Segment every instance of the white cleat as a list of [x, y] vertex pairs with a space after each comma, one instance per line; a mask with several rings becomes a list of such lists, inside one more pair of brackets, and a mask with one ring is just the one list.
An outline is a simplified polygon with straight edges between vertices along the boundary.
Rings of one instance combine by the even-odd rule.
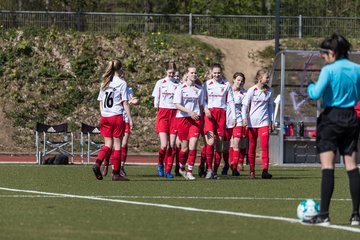
[[189, 180], [195, 180], [196, 179], [191, 172], [187, 172], [186, 175], [186, 179]]
[[205, 177], [205, 179], [213, 179], [213, 171], [209, 169], [209, 171], [208, 169]]
[[183, 171], [180, 167], [179, 171], [180, 175], [184, 177], [186, 179], [187, 179], [186, 172], [184, 169]]

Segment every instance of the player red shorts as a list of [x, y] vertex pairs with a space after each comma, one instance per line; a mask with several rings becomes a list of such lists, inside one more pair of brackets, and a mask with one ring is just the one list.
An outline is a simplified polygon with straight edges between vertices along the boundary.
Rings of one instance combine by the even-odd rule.
[[176, 134], [176, 123], [175, 118], [177, 110], [178, 109], [173, 109], [159, 108], [158, 110], [156, 124], [156, 132], [158, 133], [163, 132], [169, 134]]
[[123, 117], [122, 115], [115, 115], [117, 116], [105, 117], [101, 117], [100, 120], [100, 132], [101, 136], [106, 137], [113, 138], [111, 137], [117, 138], [121, 138], [119, 137], [123, 136], [125, 128], [124, 124]]
[[131, 132], [131, 131], [130, 127], [129, 122], [125, 122], [125, 131], [123, 132], [130, 134]]
[[236, 138], [245, 138], [246, 136], [246, 128], [242, 126], [236, 126], [233, 130], [233, 137]]
[[195, 120], [190, 117], [180, 117], [182, 118], [177, 118], [178, 128], [178, 135], [179, 139], [183, 141], [186, 140], [190, 140], [190, 138], [197, 138], [200, 136], [201, 122], [199, 118], [199, 120]]
[[210, 131], [214, 133], [216, 135], [222, 137], [225, 135], [226, 116], [226, 112], [224, 109], [218, 108], [213, 108], [209, 109], [212, 115], [212, 118], [210, 119], [205, 116], [204, 119], [204, 132], [205, 134]]
[[230, 141], [233, 134], [233, 132], [234, 128], [227, 128], [226, 127], [224, 136], [223, 140], [226, 141]]

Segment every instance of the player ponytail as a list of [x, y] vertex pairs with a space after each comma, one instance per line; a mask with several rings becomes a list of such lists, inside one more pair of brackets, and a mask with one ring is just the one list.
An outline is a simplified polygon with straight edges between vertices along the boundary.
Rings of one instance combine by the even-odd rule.
[[115, 74], [115, 72], [118, 72], [119, 75], [122, 75], [122, 64], [120, 60], [115, 60], [109, 62], [104, 74], [103, 73], [102, 78], [101, 89], [105, 89], [109, 84], [112, 80]]

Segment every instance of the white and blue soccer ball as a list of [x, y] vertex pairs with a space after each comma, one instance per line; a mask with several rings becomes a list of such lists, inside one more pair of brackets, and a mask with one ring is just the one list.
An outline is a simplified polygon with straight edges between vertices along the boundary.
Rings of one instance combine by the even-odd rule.
[[318, 201], [313, 199], [305, 199], [300, 202], [297, 208], [297, 214], [298, 218], [302, 221], [307, 220], [309, 220], [314, 216], [320, 213], [320, 206]]

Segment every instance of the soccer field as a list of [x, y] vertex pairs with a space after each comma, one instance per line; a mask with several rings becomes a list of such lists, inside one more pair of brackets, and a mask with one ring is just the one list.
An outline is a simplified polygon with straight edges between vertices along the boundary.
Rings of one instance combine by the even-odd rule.
[[299, 223], [296, 216], [297, 204], [304, 198], [319, 198], [321, 173], [319, 167], [272, 167], [271, 172], [275, 177], [270, 180], [257, 179], [253, 180], [247, 178], [248, 168], [241, 177], [225, 176], [218, 180], [197, 179], [196, 181], [187, 181], [180, 177], [170, 180], [156, 177], [156, 166], [145, 166], [133, 165], [126, 168], [130, 182], [113, 182], [109, 176], [102, 181], [95, 180], [90, 165], [52, 166], [1, 164], [0, 169], [0, 196], [1, 210], [0, 225], [1, 239], [154, 239], [253, 239], [360, 239], [360, 227], [350, 227], [349, 218], [352, 210], [346, 172], [341, 167], [335, 170], [335, 190], [330, 208], [332, 225], [328, 227], [308, 226]]

